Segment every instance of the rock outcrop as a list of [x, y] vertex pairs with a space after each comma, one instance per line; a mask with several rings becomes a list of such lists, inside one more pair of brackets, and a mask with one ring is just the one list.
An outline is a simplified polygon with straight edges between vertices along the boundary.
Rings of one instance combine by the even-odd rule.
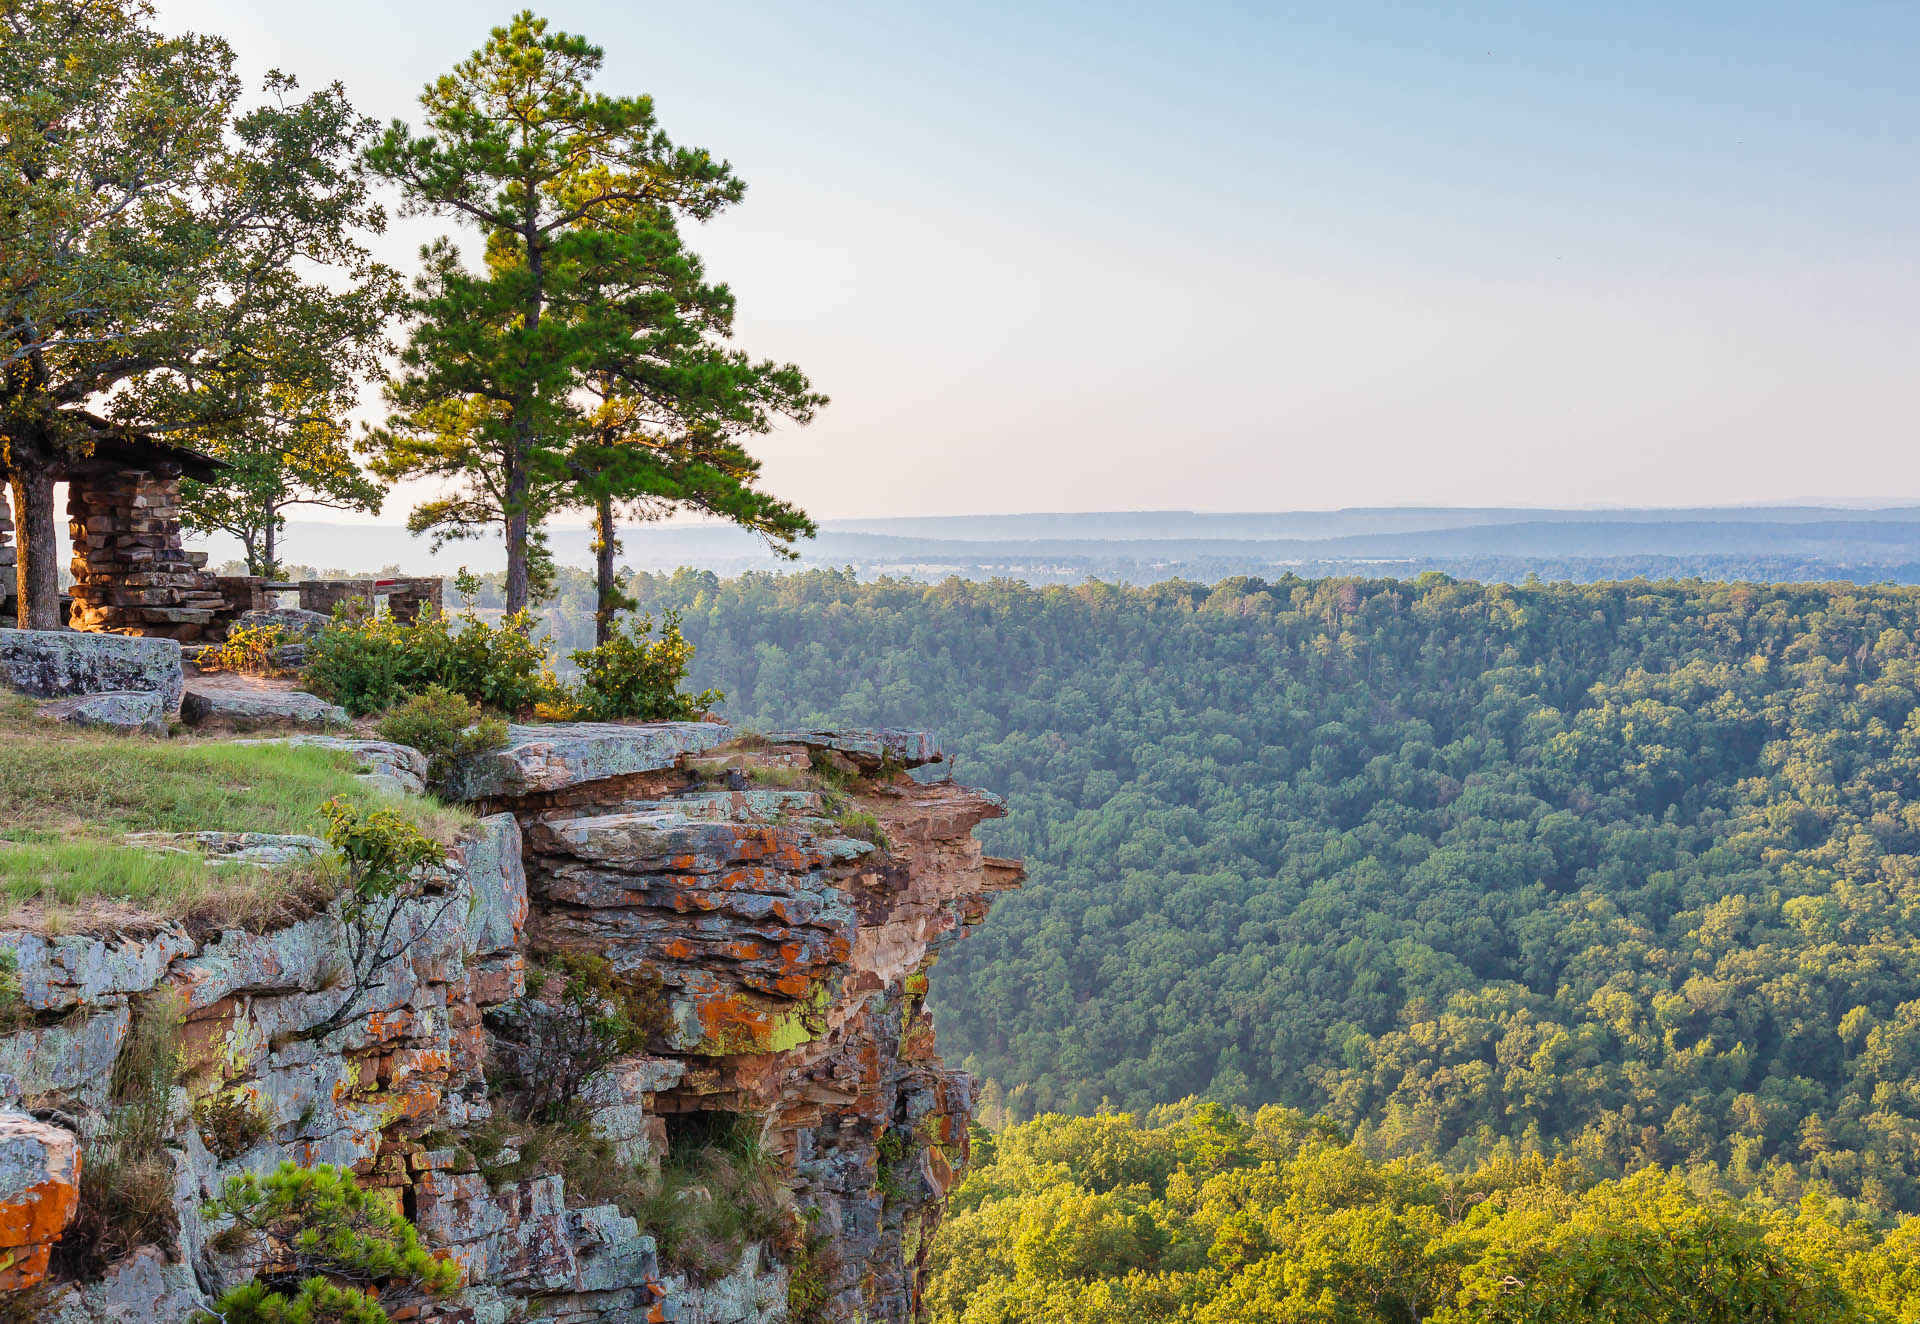
[[[67, 1289], [54, 1324], [78, 1324], [138, 1304], [133, 1318], [171, 1324], [240, 1272], [211, 1245], [199, 1206], [232, 1173], [286, 1161], [347, 1165], [365, 1186], [389, 1191], [429, 1244], [463, 1264], [463, 1290], [418, 1317], [455, 1324], [770, 1324], [788, 1318], [789, 1287], [804, 1279], [811, 1320], [905, 1323], [916, 1314], [929, 1240], [967, 1156], [971, 1084], [939, 1061], [924, 997], [940, 948], [983, 917], [992, 893], [1018, 884], [1019, 866], [983, 856], [971, 829], [1000, 810], [993, 797], [946, 782], [917, 782], [907, 770], [938, 758], [936, 742], [916, 732], [794, 733], [774, 741], [739, 741], [720, 723], [514, 727], [508, 749], [472, 759], [455, 777], [489, 814], [394, 921], [406, 952], [342, 1018], [341, 918], [330, 911], [267, 934], [232, 932], [204, 941], [163, 925], [149, 937], [0, 935], [16, 962], [22, 1029], [0, 1035], [0, 1105], [35, 1108], [53, 1124], [0, 1112], [0, 1188], [8, 1181], [7, 1125], [92, 1144], [105, 1124], [112, 1067], [145, 1003], [164, 995], [183, 1008], [184, 1084], [171, 1104], [179, 1234]], [[648, 1013], [640, 1041], [591, 1081], [589, 1121], [614, 1163], [656, 1165], [743, 1118], [757, 1128], [786, 1192], [788, 1230], [740, 1246], [723, 1266], [669, 1263], [635, 1210], [584, 1197], [561, 1171], [519, 1161], [530, 1134], [511, 1120], [505, 1094], [526, 1013], [530, 965], [586, 957]], [[15, 1222], [35, 1228], [18, 1262], [39, 1264], [65, 1216], [56, 1205]], [[374, 767], [415, 773], [418, 755], [360, 742], [339, 741]]]
[[140, 691], [160, 694], [163, 707], [170, 712], [179, 705], [183, 689], [180, 645], [175, 640], [72, 631], [0, 629], [0, 687], [38, 698], [50, 699], [109, 692]]
[[20, 1113], [0, 1113], [0, 1291], [31, 1287], [44, 1279], [52, 1246], [72, 1220], [78, 1205], [80, 1146], [75, 1134]]

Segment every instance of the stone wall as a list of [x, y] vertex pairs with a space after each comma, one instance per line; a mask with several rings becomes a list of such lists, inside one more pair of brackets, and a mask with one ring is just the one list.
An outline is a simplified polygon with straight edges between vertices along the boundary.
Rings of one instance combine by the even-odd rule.
[[73, 629], [192, 640], [201, 638], [227, 601], [201, 566], [205, 559], [188, 554], [182, 546], [178, 478], [145, 471], [127, 470], [108, 474], [76, 474], [69, 481], [69, 511], [73, 550], [72, 624]]
[[386, 597], [388, 612], [397, 620], [412, 621], [422, 605], [431, 605], [436, 611], [442, 608], [442, 581], [435, 576], [384, 580], [366, 579], [310, 580], [298, 583], [300, 609], [331, 616], [336, 607], [357, 601], [370, 606], [380, 597]]
[[[464, 1142], [496, 1112], [495, 1082], [531, 957], [577, 951], [606, 956], [618, 978], [659, 1001], [648, 1043], [598, 1078], [591, 1121], [625, 1162], [658, 1162], [689, 1115], [719, 1112], [761, 1119], [786, 1170], [796, 1221], [804, 1211], [832, 1242], [825, 1319], [904, 1322], [916, 1315], [930, 1236], [966, 1160], [971, 1084], [939, 1063], [924, 999], [938, 949], [983, 917], [992, 893], [1018, 884], [1019, 866], [983, 856], [970, 830], [1000, 807], [982, 792], [911, 780], [902, 764], [938, 758], [930, 739], [897, 733], [797, 734], [770, 746], [734, 747], [724, 725], [515, 727], [508, 749], [480, 760], [464, 779], [493, 811], [449, 859], [437, 890], [398, 917], [418, 940], [349, 1023], [316, 1039], [310, 1032], [338, 1005], [339, 922], [324, 914], [273, 932], [200, 940], [162, 925], [143, 938], [0, 934], [16, 958], [32, 1023], [0, 1039], [0, 1104], [39, 1109], [34, 1117], [0, 1111], [0, 1228], [45, 1224], [33, 1155], [57, 1155], [61, 1134], [96, 1135], [106, 1115], [106, 1082], [140, 999], [171, 990], [185, 1005], [187, 1077], [174, 1102], [179, 1236], [138, 1253], [97, 1281], [69, 1286], [50, 1323], [175, 1324], [248, 1268], [217, 1255], [197, 1210], [230, 1173], [292, 1161], [349, 1165], [367, 1186], [391, 1191], [430, 1245], [460, 1259], [466, 1287], [419, 1318], [451, 1324], [773, 1323], [786, 1318], [789, 1239], [745, 1247], [731, 1273], [700, 1282], [662, 1266], [649, 1231], [612, 1206], [582, 1202], [555, 1172], [502, 1183]], [[213, 1154], [192, 1120], [192, 1099], [238, 1091], [265, 1113], [269, 1133], [231, 1159]], [[853, 783], [845, 802], [801, 783], [822, 759]], [[18, 1128], [24, 1177], [10, 1184], [8, 1125]], [[880, 827], [848, 833], [855, 804]]]

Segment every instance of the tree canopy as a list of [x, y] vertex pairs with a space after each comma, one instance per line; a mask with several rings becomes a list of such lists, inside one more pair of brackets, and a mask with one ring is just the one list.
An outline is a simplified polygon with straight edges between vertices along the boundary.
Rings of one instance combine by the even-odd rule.
[[1031, 878], [945, 959], [933, 983], [944, 1048], [983, 1076], [990, 1117], [1148, 1107], [1193, 1094], [1244, 1107], [1275, 1103], [1328, 1114], [1376, 1154], [1425, 1154], [1463, 1170], [1508, 1154], [1569, 1154], [1616, 1173], [1656, 1163], [1709, 1187], [1794, 1198], [1821, 1185], [1878, 1210], [1920, 1210], [1920, 589], [1683, 583], [1485, 586], [1446, 580], [1258, 580], [1037, 590], [1015, 583], [863, 583], [832, 573], [729, 579], [688, 572], [635, 583], [644, 610], [678, 610], [696, 654], [691, 682], [725, 690], [730, 718], [763, 729], [809, 723], [937, 726], [961, 776], [1005, 795], [1009, 815], [980, 829], [990, 851], [1027, 858]]
[[1155, 1110], [1144, 1122], [1114, 1112], [1079, 1118], [1049, 1115], [976, 1141], [976, 1166], [957, 1190], [932, 1252], [928, 1301], [933, 1324], [1532, 1324], [1883, 1324], [1920, 1319], [1920, 1217], [1875, 1224], [1843, 1201], [1812, 1197], [1791, 1207], [1698, 1194], [1681, 1179], [1655, 1170], [1603, 1181], [1574, 1163], [1503, 1159], [1455, 1172], [1425, 1163], [1379, 1162], [1328, 1123], [1272, 1106], [1251, 1115], [1186, 1101]]

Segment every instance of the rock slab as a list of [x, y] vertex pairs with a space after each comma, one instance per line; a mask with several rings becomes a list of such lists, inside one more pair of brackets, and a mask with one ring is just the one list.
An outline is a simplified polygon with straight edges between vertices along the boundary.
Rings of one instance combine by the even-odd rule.
[[160, 736], [165, 736], [167, 711], [163, 703], [163, 697], [158, 691], [114, 691], [53, 700], [40, 704], [37, 711], [42, 718], [72, 725]]
[[214, 726], [237, 731], [293, 728], [318, 731], [350, 724], [346, 711], [307, 692], [292, 690], [249, 690], [211, 687], [188, 690], [181, 703], [181, 717], [189, 726]]
[[179, 705], [184, 686], [179, 642], [171, 639], [69, 631], [0, 629], [0, 685], [33, 697], [49, 699], [114, 692], [143, 691], [158, 693], [167, 712]]
[[673, 768], [682, 755], [704, 751], [732, 739], [733, 728], [718, 722], [661, 722], [633, 724], [605, 723], [561, 723], [508, 727], [509, 743], [500, 750], [470, 756], [452, 770], [446, 797], [456, 800], [486, 800], [559, 791], [598, 781]]

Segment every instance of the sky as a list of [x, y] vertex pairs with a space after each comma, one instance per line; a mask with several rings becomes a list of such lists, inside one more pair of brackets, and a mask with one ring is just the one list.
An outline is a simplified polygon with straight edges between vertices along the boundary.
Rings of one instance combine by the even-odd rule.
[[[1137, 4], [612, 3], [566, 0], [538, 12], [606, 48], [605, 90], [652, 93], [667, 132], [730, 160], [749, 188], [744, 202], [690, 237], [739, 300], [735, 342], [756, 355], [797, 362], [833, 400], [813, 425], [761, 439], [765, 485], [822, 518], [1133, 509], [1289, 510], [1392, 505], [1691, 505], [1920, 498], [1920, 161], [1920, 7], [1909, 3]], [[221, 33], [251, 80], [277, 66], [312, 86], [338, 79], [368, 114], [416, 120], [418, 88], [479, 45], [515, 4], [396, 0], [157, 0], [161, 27]], [[402, 268], [445, 221], [407, 220], [377, 243]]]

